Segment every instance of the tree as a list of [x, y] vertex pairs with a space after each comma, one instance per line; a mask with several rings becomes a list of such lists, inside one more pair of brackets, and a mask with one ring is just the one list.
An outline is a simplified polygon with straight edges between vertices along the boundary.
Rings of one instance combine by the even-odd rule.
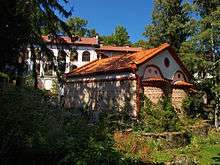
[[150, 46], [148, 42], [144, 40], [139, 40], [131, 45], [134, 47], [138, 47], [147, 48], [145, 49], [150, 48]]
[[[46, 49], [46, 46], [41, 37], [43, 32], [42, 33], [42, 29], [47, 30], [50, 34], [57, 35], [57, 29], [61, 29], [69, 35], [67, 27], [63, 21], [54, 13], [58, 12], [65, 17], [69, 17], [71, 13], [65, 10], [62, 6], [57, 0], [53, 1], [41, 0], [43, 1], [32, 1], [28, 0], [18, 1], [15, 0], [9, 1], [4, 0], [3, 5], [1, 5], [0, 13], [1, 15], [0, 24], [2, 30], [1, 35], [1, 43], [5, 43], [0, 50], [1, 58], [1, 69], [4, 73], [6, 63], [8, 63], [16, 69], [13, 70], [14, 74], [17, 69], [17, 73], [21, 73], [17, 76], [17, 85], [21, 85], [20, 81], [24, 75], [24, 69], [25, 65], [24, 58], [25, 57], [24, 53], [20, 53], [24, 50], [29, 46], [33, 49], [35, 49], [37, 44], [41, 49], [42, 51]], [[35, 54], [33, 54], [36, 51], [32, 51], [32, 59], [35, 60]], [[64, 4], [68, 1], [64, 0]], [[35, 68], [33, 70], [35, 73]]]
[[73, 17], [69, 19], [66, 22], [70, 29], [70, 33], [75, 36], [86, 37], [94, 37], [98, 34], [97, 33], [95, 29], [88, 29], [87, 27], [88, 21], [79, 17]]
[[205, 91], [208, 95], [209, 103], [212, 99], [214, 101], [215, 111], [215, 126], [219, 128], [218, 119], [220, 99], [220, 58], [219, 54], [220, 48], [220, 6], [220, 2], [217, 0], [204, 1], [200, 0], [194, 0], [193, 2], [196, 13], [198, 14], [200, 18], [197, 22], [196, 30], [193, 36], [189, 40], [182, 44], [181, 50], [180, 50], [182, 58], [189, 68], [191, 72], [195, 75], [196, 82], [199, 82], [200, 87], [201, 90]]
[[191, 24], [192, 25], [193, 21], [189, 15], [190, 7], [189, 3], [187, 2], [183, 2], [183, 0], [154, 0], [154, 7], [152, 17], [152, 22], [151, 24], [146, 26], [145, 29], [144, 36], [146, 36], [148, 40], [148, 44], [152, 46], [153, 47], [158, 46], [162, 43], [166, 42], [168, 43], [178, 52], [181, 45], [189, 36], [191, 32], [190, 29]]
[[129, 45], [130, 43], [128, 33], [125, 27], [120, 25], [118, 26], [116, 26], [115, 30], [112, 36], [113, 36], [113, 40], [115, 45], [120, 46]]
[[102, 41], [103, 41], [105, 45], [109, 45], [122, 46], [129, 45], [132, 43], [129, 40], [128, 32], [127, 31], [125, 27], [120, 25], [119, 25], [117, 26], [116, 27], [114, 32], [113, 32], [111, 36], [104, 36], [102, 37]]
[[73, 35], [82, 37], [86, 35], [87, 31], [87, 28], [86, 27], [88, 23], [88, 21], [84, 19], [82, 19], [79, 17], [73, 17], [69, 19], [68, 18], [67, 22], [66, 22], [70, 29], [71, 34]]
[[95, 37], [99, 35], [96, 31], [95, 29], [88, 29], [86, 36], [87, 37], [88, 37], [90, 38]]

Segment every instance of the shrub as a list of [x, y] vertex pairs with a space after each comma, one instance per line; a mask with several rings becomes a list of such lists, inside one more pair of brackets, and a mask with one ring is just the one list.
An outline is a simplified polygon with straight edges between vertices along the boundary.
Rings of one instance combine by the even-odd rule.
[[173, 131], [177, 131], [181, 128], [179, 128], [180, 124], [178, 117], [173, 107], [169, 98], [164, 98], [162, 101], [161, 99], [157, 105], [153, 105], [148, 98], [147, 99], [145, 96], [144, 101], [141, 111], [139, 122], [137, 122], [134, 129], [143, 131], [148, 132], [156, 132]]
[[184, 99], [182, 105], [182, 107], [188, 116], [193, 117], [198, 117], [207, 118], [207, 115], [209, 114], [205, 114], [205, 112], [203, 108], [204, 104], [203, 106], [203, 100], [202, 98], [204, 93], [198, 93], [196, 94], [192, 95], [194, 96], [189, 96]]
[[1, 146], [0, 155], [1, 158], [8, 157], [13, 157], [17, 159], [23, 159], [23, 160], [32, 158], [33, 160], [39, 156], [49, 155], [51, 154], [55, 155], [60, 154], [60, 150], [62, 149], [62, 140], [64, 132], [62, 130], [62, 126], [60, 122], [60, 114], [55, 103], [56, 102], [51, 103], [51, 98], [45, 92], [38, 90], [30, 88], [19, 89], [17, 88], [10, 89], [5, 89], [0, 91], [0, 119], [1, 123], [0, 128], [0, 142]]
[[103, 117], [101, 121], [97, 125], [89, 124], [85, 117], [80, 117], [74, 120], [69, 120], [65, 125], [65, 131], [67, 136], [64, 143], [64, 156], [60, 162], [60, 164], [92, 164], [90, 165], [97, 164], [128, 164], [129, 161], [135, 163], [134, 157], [127, 157], [116, 150], [114, 146], [115, 142], [113, 136], [113, 130], [111, 124], [110, 126], [105, 117]]

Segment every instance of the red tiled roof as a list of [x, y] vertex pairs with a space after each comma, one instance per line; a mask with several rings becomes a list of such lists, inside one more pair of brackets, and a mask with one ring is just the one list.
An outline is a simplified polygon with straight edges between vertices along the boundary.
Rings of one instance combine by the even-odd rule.
[[143, 81], [166, 81], [166, 82], [168, 81], [160, 77], [151, 77]]
[[173, 84], [176, 86], [193, 86], [193, 84], [183, 81], [178, 81]]
[[166, 79], [159, 77], [150, 77], [150, 78], [143, 80], [142, 83], [144, 86], [152, 85], [155, 86], [156, 84], [156, 86], [165, 84], [170, 83], [171, 80]]
[[135, 52], [141, 51], [144, 50], [140, 47], [129, 47], [125, 46], [121, 47], [116, 46], [118, 47], [114, 46], [99, 46], [101, 47], [96, 49], [96, 50], [105, 51], [120, 51]]
[[[69, 44], [74, 44], [81, 45], [79, 44], [86, 45], [97, 45], [98, 43], [98, 39], [94, 37], [93, 38], [89, 38], [79, 37], [79, 40], [73, 41], [72, 41], [70, 37], [60, 36], [59, 35], [58, 40], [60, 40], [62, 42]], [[49, 39], [48, 36], [42, 36], [43, 40], [46, 42], [51, 42], [53, 41]], [[55, 42], [54, 40], [53, 42]]]
[[135, 67], [134, 68], [135, 63], [137, 65], [142, 63], [146, 61], [147, 60], [149, 60], [162, 51], [170, 46], [170, 45], [166, 43], [159, 46], [159, 47], [146, 50], [137, 52], [132, 54], [130, 54], [123, 56], [115, 56], [108, 58], [93, 61], [81, 67], [75, 69], [69, 73], [68, 72], [67, 77], [71, 76], [82, 75], [87, 75], [97, 73], [115, 72], [120, 71], [132, 71]]

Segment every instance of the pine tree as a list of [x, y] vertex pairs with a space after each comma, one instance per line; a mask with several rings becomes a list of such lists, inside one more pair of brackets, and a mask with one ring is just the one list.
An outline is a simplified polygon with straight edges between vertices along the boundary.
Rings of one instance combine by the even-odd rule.
[[196, 82], [199, 82], [201, 89], [205, 91], [209, 95], [209, 100], [214, 100], [215, 104], [215, 126], [217, 127], [219, 126], [218, 121], [218, 115], [220, 99], [220, 39], [220, 1], [216, 0], [205, 1], [201, 0], [194, 0], [193, 3], [195, 10], [199, 17], [197, 22], [196, 29], [194, 34], [187, 42], [183, 43], [180, 51], [184, 61], [187, 65], [190, 70], [194, 75]]
[[85, 19], [83, 19], [79, 17], [73, 17], [69, 18], [66, 22], [66, 23], [68, 26], [71, 34], [75, 36], [86, 37], [94, 37], [98, 34], [95, 29], [90, 29], [87, 27], [88, 23], [89, 22]]
[[181, 45], [187, 38], [190, 34], [190, 27], [193, 21], [189, 15], [190, 10], [190, 6], [188, 2], [183, 2], [183, 0], [154, 0], [154, 7], [152, 15], [152, 22], [151, 24], [146, 26], [145, 29], [144, 36], [146, 36], [148, 40], [148, 44], [154, 47], [158, 46], [162, 43], [166, 42], [170, 44], [178, 52]]
[[105, 36], [101, 37], [101, 38], [105, 45], [123, 46], [129, 45], [132, 43], [129, 40], [129, 36], [127, 30], [124, 26], [120, 25], [117, 25], [115, 29], [111, 36]]
[[[29, 46], [33, 49], [37, 45], [43, 48], [47, 48], [41, 37], [44, 29], [50, 33], [50, 34], [57, 35], [58, 28], [64, 30], [69, 36], [67, 25], [55, 14], [58, 12], [65, 17], [69, 17], [71, 13], [65, 10], [59, 1], [56, 0], [52, 1], [43, 0], [39, 1], [21, 0], [23, 1], [11, 0], [12, 1], [3, 0], [0, 10], [1, 17], [0, 21], [1, 31], [1, 43], [5, 43], [0, 50], [1, 70], [4, 70], [5, 63], [9, 63], [15, 67], [19, 71], [16, 73], [20, 73], [17, 85], [21, 85], [20, 81], [23, 77], [25, 64], [24, 63], [24, 53], [21, 53]], [[36, 59], [34, 54], [32, 49], [32, 58]], [[64, 4], [68, 1], [64, 0]]]

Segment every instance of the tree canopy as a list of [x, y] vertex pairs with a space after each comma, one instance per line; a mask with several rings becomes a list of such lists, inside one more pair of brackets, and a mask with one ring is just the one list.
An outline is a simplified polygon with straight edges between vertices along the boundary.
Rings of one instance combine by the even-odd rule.
[[219, 106], [220, 102], [220, 55], [220, 25], [220, 2], [215, 0], [205, 1], [198, 0], [194, 0], [193, 4], [196, 14], [200, 17], [197, 22], [194, 31], [193, 35], [186, 41], [182, 45], [180, 51], [182, 58], [187, 65], [189, 70], [194, 74], [194, 78], [199, 85], [200, 89], [204, 91], [208, 94], [208, 99], [209, 103], [214, 100], [215, 113], [216, 117], [215, 116], [216, 122], [216, 127], [218, 127], [217, 119]]
[[88, 21], [79, 17], [71, 17], [73, 18], [69, 18], [66, 22], [70, 30], [70, 33], [73, 35], [83, 37], [94, 37], [98, 34], [95, 29], [91, 29], [87, 28]]
[[[0, 49], [0, 55], [1, 66], [0, 70], [4, 72], [8, 72], [8, 70], [5, 70], [6, 64], [10, 66], [10, 70], [14, 75], [17, 69], [17, 78], [23, 77], [24, 73], [25, 61], [24, 63], [25, 55], [25, 51], [29, 45], [30, 49], [35, 49], [36, 44], [41, 47], [41, 51], [46, 51], [47, 48], [41, 37], [44, 32], [46, 31], [55, 37], [58, 33], [58, 29], [60, 29], [64, 32], [70, 35], [68, 28], [65, 23], [56, 13], [63, 16], [67, 18], [71, 15], [71, 12], [66, 10], [62, 5], [68, 2], [65, 0], [62, 2], [57, 0], [51, 1], [43, 0], [39, 1], [21, 0], [23, 1], [12, 0], [10, 1], [4, 0], [0, 8], [1, 19], [0, 20], [0, 26], [1, 31], [0, 35], [0, 39], [3, 44]], [[33, 62], [33, 72], [35, 72], [36, 66], [36, 54], [34, 50], [31, 51]], [[33, 74], [36, 80], [36, 73]]]
[[183, 42], [189, 37], [191, 30], [190, 28], [193, 22], [193, 20], [189, 15], [190, 10], [190, 6], [189, 3], [182, 0], [154, 0], [154, 6], [152, 16], [152, 22], [151, 24], [146, 26], [145, 29], [144, 36], [148, 38], [147, 39], [148, 43], [153, 47], [158, 46], [162, 43], [166, 42], [172, 45], [172, 47], [176, 49], [177, 53], [182, 43]]
[[101, 38], [105, 45], [109, 45], [120, 46], [130, 45], [132, 43], [129, 40], [130, 37], [129, 36], [127, 30], [124, 26], [120, 25], [117, 25], [115, 29], [111, 36], [102, 36]]

